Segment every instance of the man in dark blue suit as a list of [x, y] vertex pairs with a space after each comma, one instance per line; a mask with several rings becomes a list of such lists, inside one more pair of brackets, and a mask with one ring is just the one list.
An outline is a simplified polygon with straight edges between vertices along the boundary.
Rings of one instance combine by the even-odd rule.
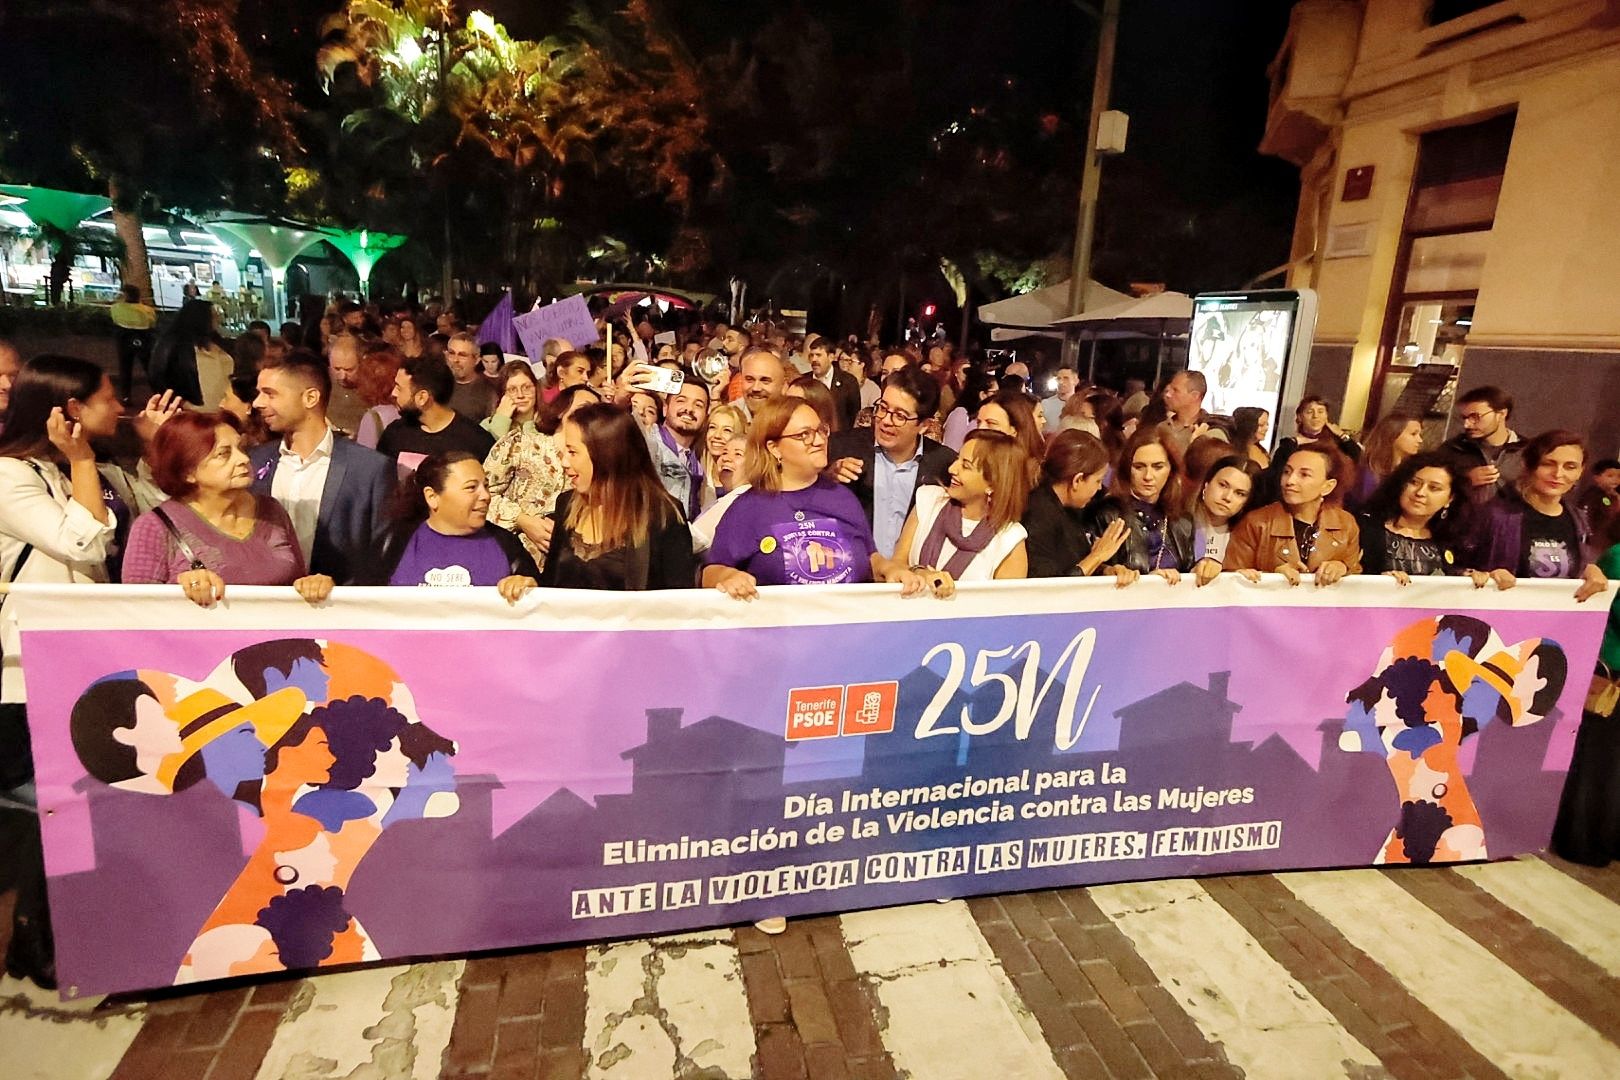
[[325, 417], [331, 386], [329, 367], [312, 353], [297, 349], [259, 372], [254, 408], [278, 440], [251, 451], [255, 491], [273, 496], [289, 513], [310, 572], [329, 575], [339, 584], [355, 584], [375, 559], [388, 525], [388, 508], [397, 475], [393, 460], [337, 434]]
[[829, 474], [850, 488], [866, 513], [879, 553], [891, 556], [916, 499], [916, 487], [925, 484], [948, 485], [948, 470], [957, 455], [948, 448], [921, 435], [921, 427], [939, 408], [939, 387], [933, 376], [912, 364], [897, 370], [886, 378], [882, 393], [875, 405], [873, 428], [857, 428], [832, 434], [829, 445]]

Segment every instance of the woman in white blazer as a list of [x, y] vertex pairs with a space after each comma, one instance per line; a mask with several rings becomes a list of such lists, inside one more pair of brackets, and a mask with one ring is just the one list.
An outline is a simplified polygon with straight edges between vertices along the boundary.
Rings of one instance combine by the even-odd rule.
[[[124, 409], [109, 379], [95, 363], [67, 357], [41, 355], [28, 363], [15, 381], [0, 443], [0, 580], [35, 583], [106, 582], [106, 560], [115, 532], [115, 517], [108, 505], [90, 439], [113, 434]], [[53, 989], [55, 982], [54, 956], [45, 893], [17, 627], [11, 605], [0, 604], [0, 647], [4, 653], [0, 681], [0, 852], [6, 871], [0, 889], [15, 885], [18, 890], [12, 937], [5, 958], [6, 973]]]

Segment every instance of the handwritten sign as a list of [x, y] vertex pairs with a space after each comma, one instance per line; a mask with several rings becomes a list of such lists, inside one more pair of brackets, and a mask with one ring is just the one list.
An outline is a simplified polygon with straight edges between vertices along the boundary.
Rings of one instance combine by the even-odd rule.
[[573, 348], [582, 349], [598, 343], [599, 335], [583, 295], [575, 295], [516, 317], [513, 324], [530, 358], [537, 361], [543, 357], [545, 342], [553, 338], [568, 341]]

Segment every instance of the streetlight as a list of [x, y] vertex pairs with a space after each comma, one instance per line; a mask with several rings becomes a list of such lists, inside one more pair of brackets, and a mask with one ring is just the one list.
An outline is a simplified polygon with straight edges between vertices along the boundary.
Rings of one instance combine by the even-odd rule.
[[[1086, 283], [1089, 279], [1095, 228], [1095, 216], [1100, 188], [1101, 156], [1097, 145], [1102, 116], [1108, 107], [1121, 0], [1105, 0], [1100, 14], [1093, 5], [1082, 0], [1073, 0], [1077, 8], [1100, 22], [1097, 56], [1084, 154], [1084, 164], [1077, 219], [1068, 307], [1070, 315], [1079, 314], [1083, 308]], [[1065, 361], [1072, 366], [1078, 359], [1078, 335], [1071, 332], [1065, 335], [1063, 351]]]

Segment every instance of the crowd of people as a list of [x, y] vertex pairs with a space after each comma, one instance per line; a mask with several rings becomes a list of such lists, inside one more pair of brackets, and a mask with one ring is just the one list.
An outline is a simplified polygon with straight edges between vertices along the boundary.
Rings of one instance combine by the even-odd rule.
[[[147, 374], [155, 392], [124, 429], [122, 397], [97, 364], [58, 355], [21, 359], [0, 342], [0, 581], [164, 583], [208, 607], [239, 585], [287, 586], [313, 604], [341, 585], [493, 586], [512, 604], [534, 587], [622, 590], [711, 588], [745, 601], [767, 586], [885, 582], [907, 596], [949, 597], [958, 583], [1029, 577], [1109, 577], [1122, 589], [1150, 576], [1179, 588], [1201, 588], [1225, 572], [1329, 588], [1349, 574], [1469, 577], [1476, 587], [1511, 588], [1518, 579], [1569, 579], [1580, 601], [1607, 589], [1605, 570], [1620, 574], [1620, 461], [1592, 459], [1582, 435], [1558, 429], [1521, 439], [1508, 392], [1481, 386], [1457, 398], [1458, 437], [1429, 446], [1421, 417], [1386, 416], [1359, 441], [1331, 422], [1330, 404], [1313, 395], [1298, 403], [1292, 431], [1268, 453], [1273, 418], [1257, 408], [1211, 416], [1202, 375], [1183, 370], [1159, 388], [1094, 386], [1060, 366], [1051, 397], [1034, 394], [1027, 365], [974, 362], [944, 344], [887, 348], [773, 327], [693, 320], [671, 332], [625, 317], [607, 349], [550, 342], [541, 358], [511, 359], [460, 325], [453, 314], [339, 305], [314, 322], [254, 326], [230, 344], [218, 337], [205, 301], [192, 300], [158, 341]], [[33, 798], [17, 632], [0, 608], [0, 790], [25, 807]], [[43, 882], [23, 875], [7, 970], [52, 979]], [[1620, 852], [1620, 825], [1598, 843], [1603, 859]], [[1620, 667], [1620, 636], [1605, 643]], [[125, 431], [126, 455], [108, 448]]]

